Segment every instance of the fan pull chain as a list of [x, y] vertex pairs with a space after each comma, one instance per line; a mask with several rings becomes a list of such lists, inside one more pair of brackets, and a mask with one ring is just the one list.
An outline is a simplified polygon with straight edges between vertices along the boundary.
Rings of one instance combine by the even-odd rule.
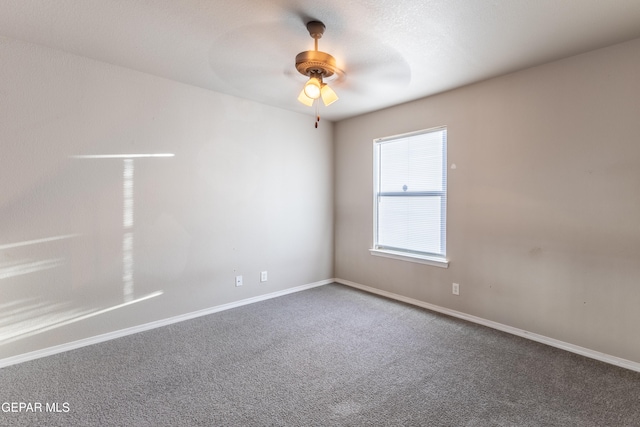
[[320, 120], [319, 109], [319, 103], [316, 99], [316, 117], [315, 128], [318, 128], [318, 124]]

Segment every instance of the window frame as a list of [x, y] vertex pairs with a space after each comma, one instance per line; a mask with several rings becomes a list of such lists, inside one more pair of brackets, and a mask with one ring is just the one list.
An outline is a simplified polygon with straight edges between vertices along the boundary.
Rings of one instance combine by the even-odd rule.
[[[448, 268], [449, 262], [446, 256], [447, 210], [447, 195], [448, 191], [447, 180], [447, 147], [448, 141], [447, 126], [440, 126], [412, 132], [374, 139], [373, 144], [373, 242], [370, 251], [372, 255]], [[444, 131], [444, 136], [442, 158], [442, 190], [432, 191], [402, 192], [380, 192], [380, 145], [397, 140], [440, 131]], [[442, 254], [426, 253], [414, 251], [408, 249], [389, 247], [378, 244], [379, 214], [379, 197], [441, 197], [441, 220], [440, 225]]]

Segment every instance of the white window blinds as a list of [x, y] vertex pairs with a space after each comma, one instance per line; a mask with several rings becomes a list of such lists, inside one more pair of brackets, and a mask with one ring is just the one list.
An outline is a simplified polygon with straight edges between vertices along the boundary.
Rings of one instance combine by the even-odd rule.
[[446, 258], [446, 128], [438, 128], [400, 136], [385, 138], [374, 141], [375, 181], [375, 215], [374, 248], [391, 251]]

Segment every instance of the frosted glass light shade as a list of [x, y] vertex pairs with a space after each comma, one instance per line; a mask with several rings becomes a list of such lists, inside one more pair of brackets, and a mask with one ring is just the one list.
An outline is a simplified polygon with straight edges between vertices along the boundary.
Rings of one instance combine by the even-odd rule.
[[337, 95], [327, 84], [323, 84], [321, 88], [321, 95], [324, 105], [327, 106], [331, 104], [339, 99]]
[[320, 97], [321, 93], [321, 85], [320, 80], [316, 77], [311, 77], [304, 87], [304, 92], [306, 96], [312, 99], [316, 99]]
[[310, 107], [313, 105], [314, 99], [309, 98], [305, 93], [305, 92], [304, 88], [300, 93], [298, 97], [298, 101], [305, 105]]

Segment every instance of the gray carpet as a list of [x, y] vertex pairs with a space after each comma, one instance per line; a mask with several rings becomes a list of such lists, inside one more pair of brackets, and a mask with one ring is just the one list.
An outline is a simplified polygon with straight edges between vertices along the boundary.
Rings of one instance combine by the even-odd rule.
[[[42, 403], [43, 412], [0, 412], [0, 425], [23, 426], [476, 426], [640, 426], [640, 374], [446, 316], [333, 284], [222, 312], [22, 364], [0, 369], [0, 402]], [[47, 412], [44, 404], [59, 403], [58, 412]]]

